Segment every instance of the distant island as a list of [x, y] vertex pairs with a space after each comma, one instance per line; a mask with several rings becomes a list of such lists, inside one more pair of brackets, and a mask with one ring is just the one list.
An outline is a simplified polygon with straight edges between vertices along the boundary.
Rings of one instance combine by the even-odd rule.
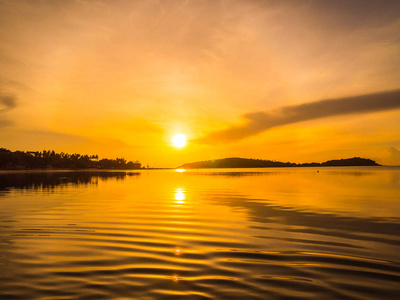
[[21, 170], [44, 169], [70, 169], [74, 170], [79, 169], [118, 169], [122, 170], [133, 169], [140, 169], [142, 164], [138, 161], [132, 162], [123, 158], [109, 159], [105, 158], [99, 160], [98, 155], [83, 155], [79, 154], [57, 153], [54, 151], [47, 150], [41, 151], [11, 151], [4, 148], [0, 148], [0, 170]]
[[187, 163], [177, 168], [189, 169], [212, 168], [257, 168], [280, 167], [319, 167], [342, 166], [381, 166], [375, 162], [374, 160], [357, 157], [352, 158], [335, 160], [331, 160], [321, 163], [311, 162], [313, 163], [305, 163], [299, 164], [287, 162], [283, 162], [267, 160], [255, 159], [242, 158], [232, 157], [233, 158], [228, 158], [204, 161], [189, 163]]

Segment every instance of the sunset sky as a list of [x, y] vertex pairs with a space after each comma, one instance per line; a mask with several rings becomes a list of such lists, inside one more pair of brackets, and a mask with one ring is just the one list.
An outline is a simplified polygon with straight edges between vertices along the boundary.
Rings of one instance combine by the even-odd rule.
[[[0, 1], [0, 146], [12, 150], [54, 150], [58, 152], [97, 154], [102, 158], [124, 157], [152, 167], [175, 167], [188, 162], [234, 156], [296, 162], [320, 162], [331, 159], [359, 156], [373, 159], [382, 164], [400, 165], [400, 1], [353, 0], [333, 1], [314, 0], [272, 1], [239, 0], [135, 1]], [[188, 143], [182, 148], [173, 147], [171, 140], [179, 132], [187, 137]]]

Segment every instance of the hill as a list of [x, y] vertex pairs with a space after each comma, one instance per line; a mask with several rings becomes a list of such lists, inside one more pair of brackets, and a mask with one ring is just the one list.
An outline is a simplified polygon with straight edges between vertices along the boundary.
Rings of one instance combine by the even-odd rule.
[[345, 159], [335, 160], [331, 160], [321, 163], [307, 163], [299, 164], [287, 162], [283, 162], [267, 160], [256, 159], [240, 158], [235, 157], [231, 158], [228, 158], [204, 161], [189, 163], [187, 163], [177, 168], [191, 169], [208, 168], [257, 168], [280, 167], [314, 167], [337, 166], [380, 166], [375, 161], [368, 159], [357, 157]]

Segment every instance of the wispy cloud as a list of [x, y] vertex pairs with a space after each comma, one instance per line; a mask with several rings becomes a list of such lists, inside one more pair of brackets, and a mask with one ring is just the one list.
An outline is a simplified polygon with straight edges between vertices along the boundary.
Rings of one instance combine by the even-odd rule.
[[17, 105], [16, 98], [13, 96], [8, 95], [4, 95], [0, 94], [0, 112], [5, 112], [10, 110], [16, 107]]
[[[18, 129], [11, 132], [5, 130], [0, 132], [0, 140], [7, 140], [19, 145], [18, 148], [23, 149], [52, 149], [60, 151], [78, 152], [83, 151], [100, 154], [109, 151], [113, 153], [120, 153], [121, 149], [130, 149], [137, 148], [137, 146], [131, 145], [122, 140], [116, 138], [100, 137], [96, 138], [77, 134], [71, 134], [62, 132], [42, 130], [18, 130]], [[39, 140], [44, 142], [39, 146], [35, 143]], [[0, 119], [0, 127], [2, 123]]]
[[400, 90], [394, 90], [358, 96], [334, 99], [328, 99], [299, 105], [287, 106], [275, 110], [264, 112], [257, 112], [249, 113], [244, 115], [245, 123], [240, 125], [234, 125], [224, 130], [213, 132], [201, 138], [194, 140], [194, 142], [206, 144], [212, 144], [236, 141], [259, 133], [271, 128], [299, 122], [341, 115], [346, 115], [367, 113], [387, 110], [400, 109]]
[[12, 125], [13, 123], [12, 121], [8, 120], [0, 120], [0, 128], [6, 127]]
[[15, 97], [10, 95], [5, 95], [0, 92], [0, 128], [9, 126], [13, 124], [14, 123], [10, 120], [6, 119], [4, 116], [5, 113], [13, 109], [17, 106], [17, 102]]

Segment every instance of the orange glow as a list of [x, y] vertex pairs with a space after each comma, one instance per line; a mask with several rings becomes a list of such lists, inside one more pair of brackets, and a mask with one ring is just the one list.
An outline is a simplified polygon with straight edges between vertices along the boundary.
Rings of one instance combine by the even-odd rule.
[[[0, 17], [3, 30], [0, 34], [1, 49], [0, 88], [0, 146], [12, 150], [31, 151], [54, 150], [58, 152], [98, 155], [100, 159], [120, 157], [154, 167], [176, 167], [189, 162], [228, 157], [247, 157], [300, 163], [358, 156], [370, 158], [382, 164], [400, 165], [400, 110], [377, 111], [373, 110], [360, 114], [349, 111], [345, 115], [320, 118], [319, 111], [306, 111], [304, 115], [283, 107], [296, 107], [303, 111], [306, 103], [399, 89], [399, 39], [394, 38], [400, 30], [400, 23], [397, 19], [366, 9], [371, 20], [362, 15], [339, 11], [352, 4], [336, 6], [329, 4], [296, 6], [282, 0], [272, 5], [262, 1], [238, 0], [223, 6], [219, 1], [182, 1], [140, 1], [96, 2], [76, 1], [60, 4], [54, 1], [1, 1]], [[235, 131], [232, 136], [253, 134], [248, 138], [225, 143], [222, 138], [213, 140], [214, 144], [202, 144], [194, 142], [227, 128]], [[270, 111], [276, 111], [275, 122], [271, 121]], [[334, 48], [326, 50], [334, 40]], [[385, 4], [381, 9], [391, 11]]]

